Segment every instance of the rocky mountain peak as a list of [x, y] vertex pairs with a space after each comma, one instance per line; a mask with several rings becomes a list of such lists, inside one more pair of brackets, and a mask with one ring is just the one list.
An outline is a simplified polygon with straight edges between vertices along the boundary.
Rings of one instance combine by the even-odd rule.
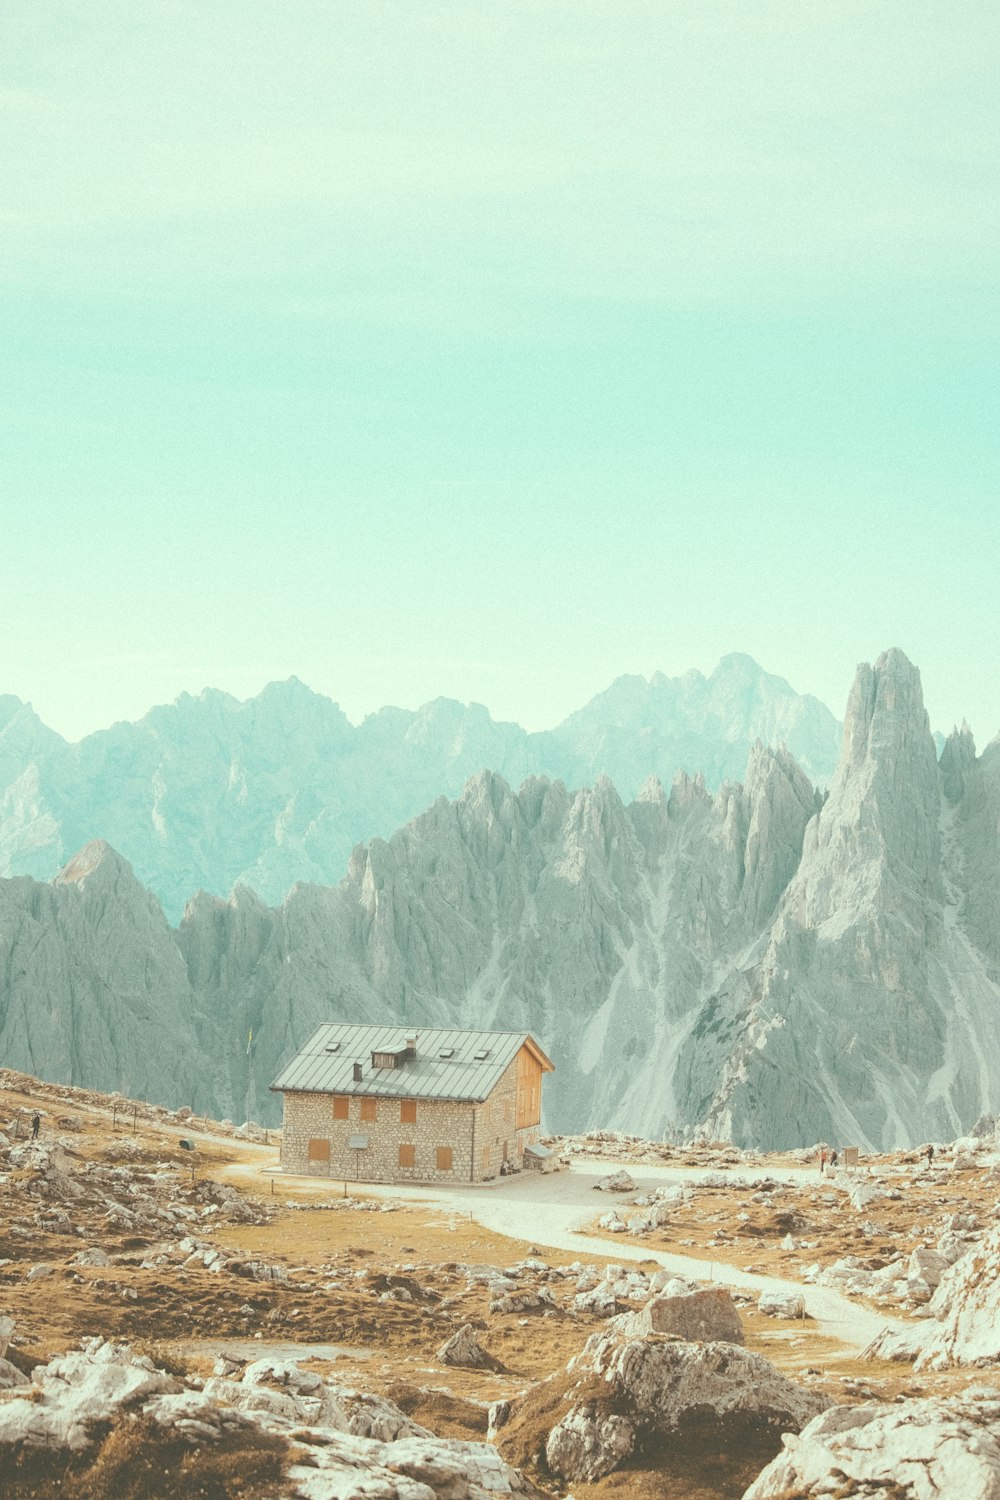
[[749, 654], [738, 652], [730, 652], [722, 657], [711, 675], [710, 681], [729, 678], [735, 680], [752, 681], [768, 675]]
[[839, 781], [868, 760], [894, 760], [913, 744], [923, 758], [934, 750], [928, 717], [924, 705], [919, 671], [899, 648], [892, 648], [879, 656], [874, 666], [864, 663], [859, 665], [848, 701], [845, 717], [843, 747], [837, 774]]
[[292, 674], [288, 678], [275, 680], [266, 684], [259, 695], [260, 698], [277, 702], [308, 702], [324, 696], [316, 693], [296, 675]]
[[699, 773], [693, 776], [684, 771], [678, 771], [672, 781], [668, 805], [671, 816], [676, 816], [685, 810], [697, 805], [709, 805], [712, 800], [706, 788], [704, 777]]
[[53, 884], [82, 886], [96, 876], [115, 879], [125, 875], [139, 886], [131, 866], [108, 842], [100, 838], [95, 838], [82, 847], [62, 868], [54, 878]]
[[66, 741], [42, 722], [30, 704], [13, 695], [0, 695], [0, 791], [19, 775], [37, 756], [68, 749]]
[[665, 807], [667, 802], [667, 795], [659, 777], [654, 774], [649, 776], [639, 789], [636, 800], [640, 803]]
[[0, 694], [0, 733], [4, 730], [15, 716], [31, 706], [26, 704], [17, 696], [9, 694]]
[[976, 750], [974, 738], [967, 722], [963, 720], [961, 728], [954, 728], [945, 743], [940, 756], [939, 766], [944, 794], [950, 803], [956, 803], [961, 800], [969, 774], [976, 764]]

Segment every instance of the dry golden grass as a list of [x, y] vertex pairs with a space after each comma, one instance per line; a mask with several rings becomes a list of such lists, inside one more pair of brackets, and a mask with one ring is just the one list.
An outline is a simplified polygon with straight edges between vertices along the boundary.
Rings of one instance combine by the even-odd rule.
[[291, 1454], [286, 1442], [247, 1425], [239, 1434], [194, 1448], [180, 1442], [154, 1425], [125, 1417], [112, 1425], [95, 1452], [75, 1458], [24, 1448], [9, 1458], [2, 1482], [3, 1500], [178, 1500], [271, 1500], [290, 1491], [283, 1482]]

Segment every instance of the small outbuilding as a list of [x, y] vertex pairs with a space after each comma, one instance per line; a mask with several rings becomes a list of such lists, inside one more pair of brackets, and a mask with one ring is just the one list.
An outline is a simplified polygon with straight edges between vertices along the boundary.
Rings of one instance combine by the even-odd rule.
[[525, 1032], [425, 1029], [330, 1022], [321, 1024], [270, 1086], [283, 1095], [282, 1171], [370, 1182], [446, 1181], [478, 1182], [523, 1165], [525, 1148], [539, 1141], [543, 1075], [555, 1067], [532, 1036]]

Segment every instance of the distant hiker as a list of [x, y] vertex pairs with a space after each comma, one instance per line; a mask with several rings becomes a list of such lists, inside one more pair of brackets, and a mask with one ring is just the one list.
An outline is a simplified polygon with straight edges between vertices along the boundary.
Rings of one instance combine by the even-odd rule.
[[40, 1131], [41, 1119], [39, 1114], [35, 1113], [32, 1118], [32, 1140], [37, 1139]]
[[836, 1167], [838, 1162], [838, 1153], [835, 1149], [831, 1151], [830, 1160], [830, 1167]]
[[927, 1144], [926, 1151], [927, 1162], [928, 1168], [932, 1166], [935, 1150], [933, 1144]]
[[820, 1169], [821, 1175], [825, 1170], [826, 1161], [827, 1157], [827, 1153], [825, 1148], [821, 1149], [820, 1164]]

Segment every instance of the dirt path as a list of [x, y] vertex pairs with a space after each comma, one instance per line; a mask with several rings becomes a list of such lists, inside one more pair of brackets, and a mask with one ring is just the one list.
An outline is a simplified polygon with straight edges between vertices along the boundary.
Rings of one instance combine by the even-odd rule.
[[[570, 1170], [553, 1174], [523, 1173], [488, 1184], [449, 1187], [357, 1184], [362, 1194], [413, 1202], [471, 1218], [487, 1230], [546, 1247], [569, 1252], [583, 1259], [594, 1255], [622, 1262], [651, 1262], [679, 1276], [716, 1283], [759, 1294], [764, 1291], [797, 1292], [803, 1295], [812, 1330], [835, 1340], [849, 1351], [861, 1351], [885, 1326], [902, 1327], [901, 1322], [858, 1305], [833, 1289], [806, 1285], [795, 1280], [745, 1272], [722, 1263], [683, 1254], [673, 1254], [632, 1241], [623, 1242], [586, 1233], [586, 1225], [615, 1200], [615, 1195], [594, 1194], [594, 1182], [622, 1164], [590, 1160], [575, 1162]], [[275, 1177], [277, 1152], [265, 1147], [241, 1147], [242, 1161], [223, 1169], [222, 1175], [258, 1193], [270, 1193], [270, 1181], [280, 1183], [282, 1196], [319, 1201], [343, 1192], [343, 1184], [313, 1177]], [[666, 1184], [698, 1181], [706, 1169], [628, 1165], [639, 1194]], [[767, 1172], [776, 1180], [798, 1185], [815, 1177], [815, 1168], [785, 1168]]]

